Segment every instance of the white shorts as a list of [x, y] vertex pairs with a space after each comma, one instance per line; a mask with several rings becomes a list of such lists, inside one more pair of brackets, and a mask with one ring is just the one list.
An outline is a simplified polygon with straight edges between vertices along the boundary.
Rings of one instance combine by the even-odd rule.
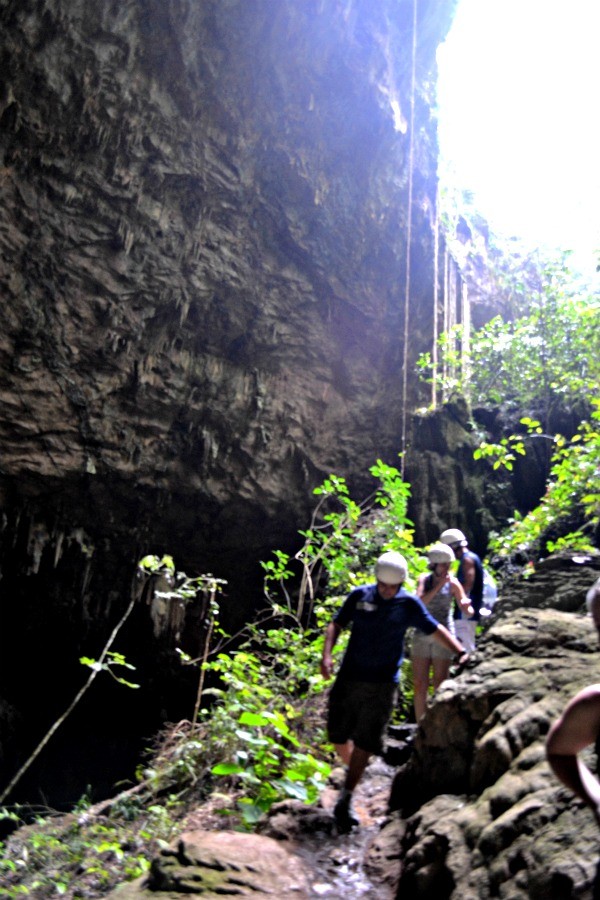
[[454, 624], [456, 638], [462, 645], [467, 653], [471, 653], [475, 651], [475, 638], [477, 621], [470, 619], [455, 619]]

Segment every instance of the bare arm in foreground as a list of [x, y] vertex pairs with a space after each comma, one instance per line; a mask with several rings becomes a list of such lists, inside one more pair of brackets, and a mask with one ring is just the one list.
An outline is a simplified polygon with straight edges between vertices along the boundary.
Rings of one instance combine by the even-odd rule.
[[468, 658], [468, 653], [456, 638], [442, 625], [438, 623], [438, 626], [432, 637], [440, 644], [449, 650], [460, 656], [459, 663], [463, 662]]
[[546, 742], [546, 751], [549, 764], [559, 779], [591, 808], [599, 825], [600, 823], [600, 785], [597, 779], [585, 764], [579, 759], [577, 754], [586, 747], [595, 743], [600, 731], [600, 684], [595, 684], [582, 690], [568, 703], [560, 717], [552, 726]]

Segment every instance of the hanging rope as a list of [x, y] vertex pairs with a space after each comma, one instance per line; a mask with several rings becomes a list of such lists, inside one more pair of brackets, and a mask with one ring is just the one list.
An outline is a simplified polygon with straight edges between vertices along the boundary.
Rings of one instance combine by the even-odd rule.
[[[447, 245], [444, 246], [444, 272], [443, 295], [443, 324], [442, 329], [447, 335], [449, 326], [449, 254]], [[442, 371], [442, 402], [446, 401], [446, 389], [448, 374], [448, 356], [447, 352], [443, 354]]]
[[[457, 269], [455, 261], [450, 253], [448, 258], [449, 280], [449, 291], [448, 314], [447, 337], [447, 352], [449, 353], [450, 361], [448, 368], [448, 374], [451, 382], [455, 382], [457, 374], [457, 337], [455, 327], [457, 323]], [[446, 399], [449, 399], [448, 394]]]
[[402, 396], [401, 471], [404, 478], [407, 428], [408, 362], [409, 303], [410, 295], [410, 266], [412, 231], [414, 139], [416, 72], [417, 24], [417, 0], [413, 0], [412, 49], [412, 59], [410, 105], [409, 169], [408, 178], [408, 210], [406, 252], [406, 265], [404, 323], [403, 372]]
[[470, 400], [471, 356], [471, 316], [470, 301], [467, 282], [461, 280], [461, 306], [462, 328], [461, 357], [461, 378], [465, 395], [468, 401]]
[[433, 294], [433, 331], [432, 354], [432, 392], [431, 405], [434, 410], [437, 405], [438, 357], [438, 312], [439, 290], [439, 234], [440, 230], [439, 207], [440, 198], [439, 193], [439, 182], [436, 191], [434, 233], [434, 271]]

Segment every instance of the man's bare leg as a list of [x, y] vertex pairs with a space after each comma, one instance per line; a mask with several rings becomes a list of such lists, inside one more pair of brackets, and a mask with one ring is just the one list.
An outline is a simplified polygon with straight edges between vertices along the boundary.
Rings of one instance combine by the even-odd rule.
[[345, 789], [351, 793], [355, 788], [367, 766], [371, 753], [356, 746], [354, 746], [348, 767], [345, 784]]
[[338, 755], [341, 759], [345, 766], [349, 766], [353, 750], [354, 750], [354, 743], [350, 740], [349, 740], [343, 744], [334, 744], [334, 747]]
[[372, 754], [354, 745], [349, 761], [345, 782], [340, 792], [338, 800], [335, 806], [334, 813], [339, 831], [343, 833], [349, 832], [353, 827], [359, 824], [357, 819], [352, 810], [352, 802], [353, 792], [363, 773]]
[[371, 753], [363, 750], [357, 746], [350, 740], [343, 744], [334, 744], [335, 749], [347, 769], [344, 787], [347, 791], [352, 792], [360, 779], [370, 759]]

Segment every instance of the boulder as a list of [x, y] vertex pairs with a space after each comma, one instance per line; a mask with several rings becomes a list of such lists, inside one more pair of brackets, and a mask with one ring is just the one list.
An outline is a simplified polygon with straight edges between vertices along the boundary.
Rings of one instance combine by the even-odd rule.
[[175, 897], [200, 898], [207, 900], [230, 896], [241, 897], [270, 897], [276, 900], [286, 897], [309, 900], [309, 884], [299, 859], [289, 854], [283, 846], [270, 838], [257, 835], [225, 831], [215, 832], [196, 831], [183, 834], [171, 847], [162, 851], [153, 861], [149, 875], [120, 886], [108, 895], [111, 900], [169, 900]]

